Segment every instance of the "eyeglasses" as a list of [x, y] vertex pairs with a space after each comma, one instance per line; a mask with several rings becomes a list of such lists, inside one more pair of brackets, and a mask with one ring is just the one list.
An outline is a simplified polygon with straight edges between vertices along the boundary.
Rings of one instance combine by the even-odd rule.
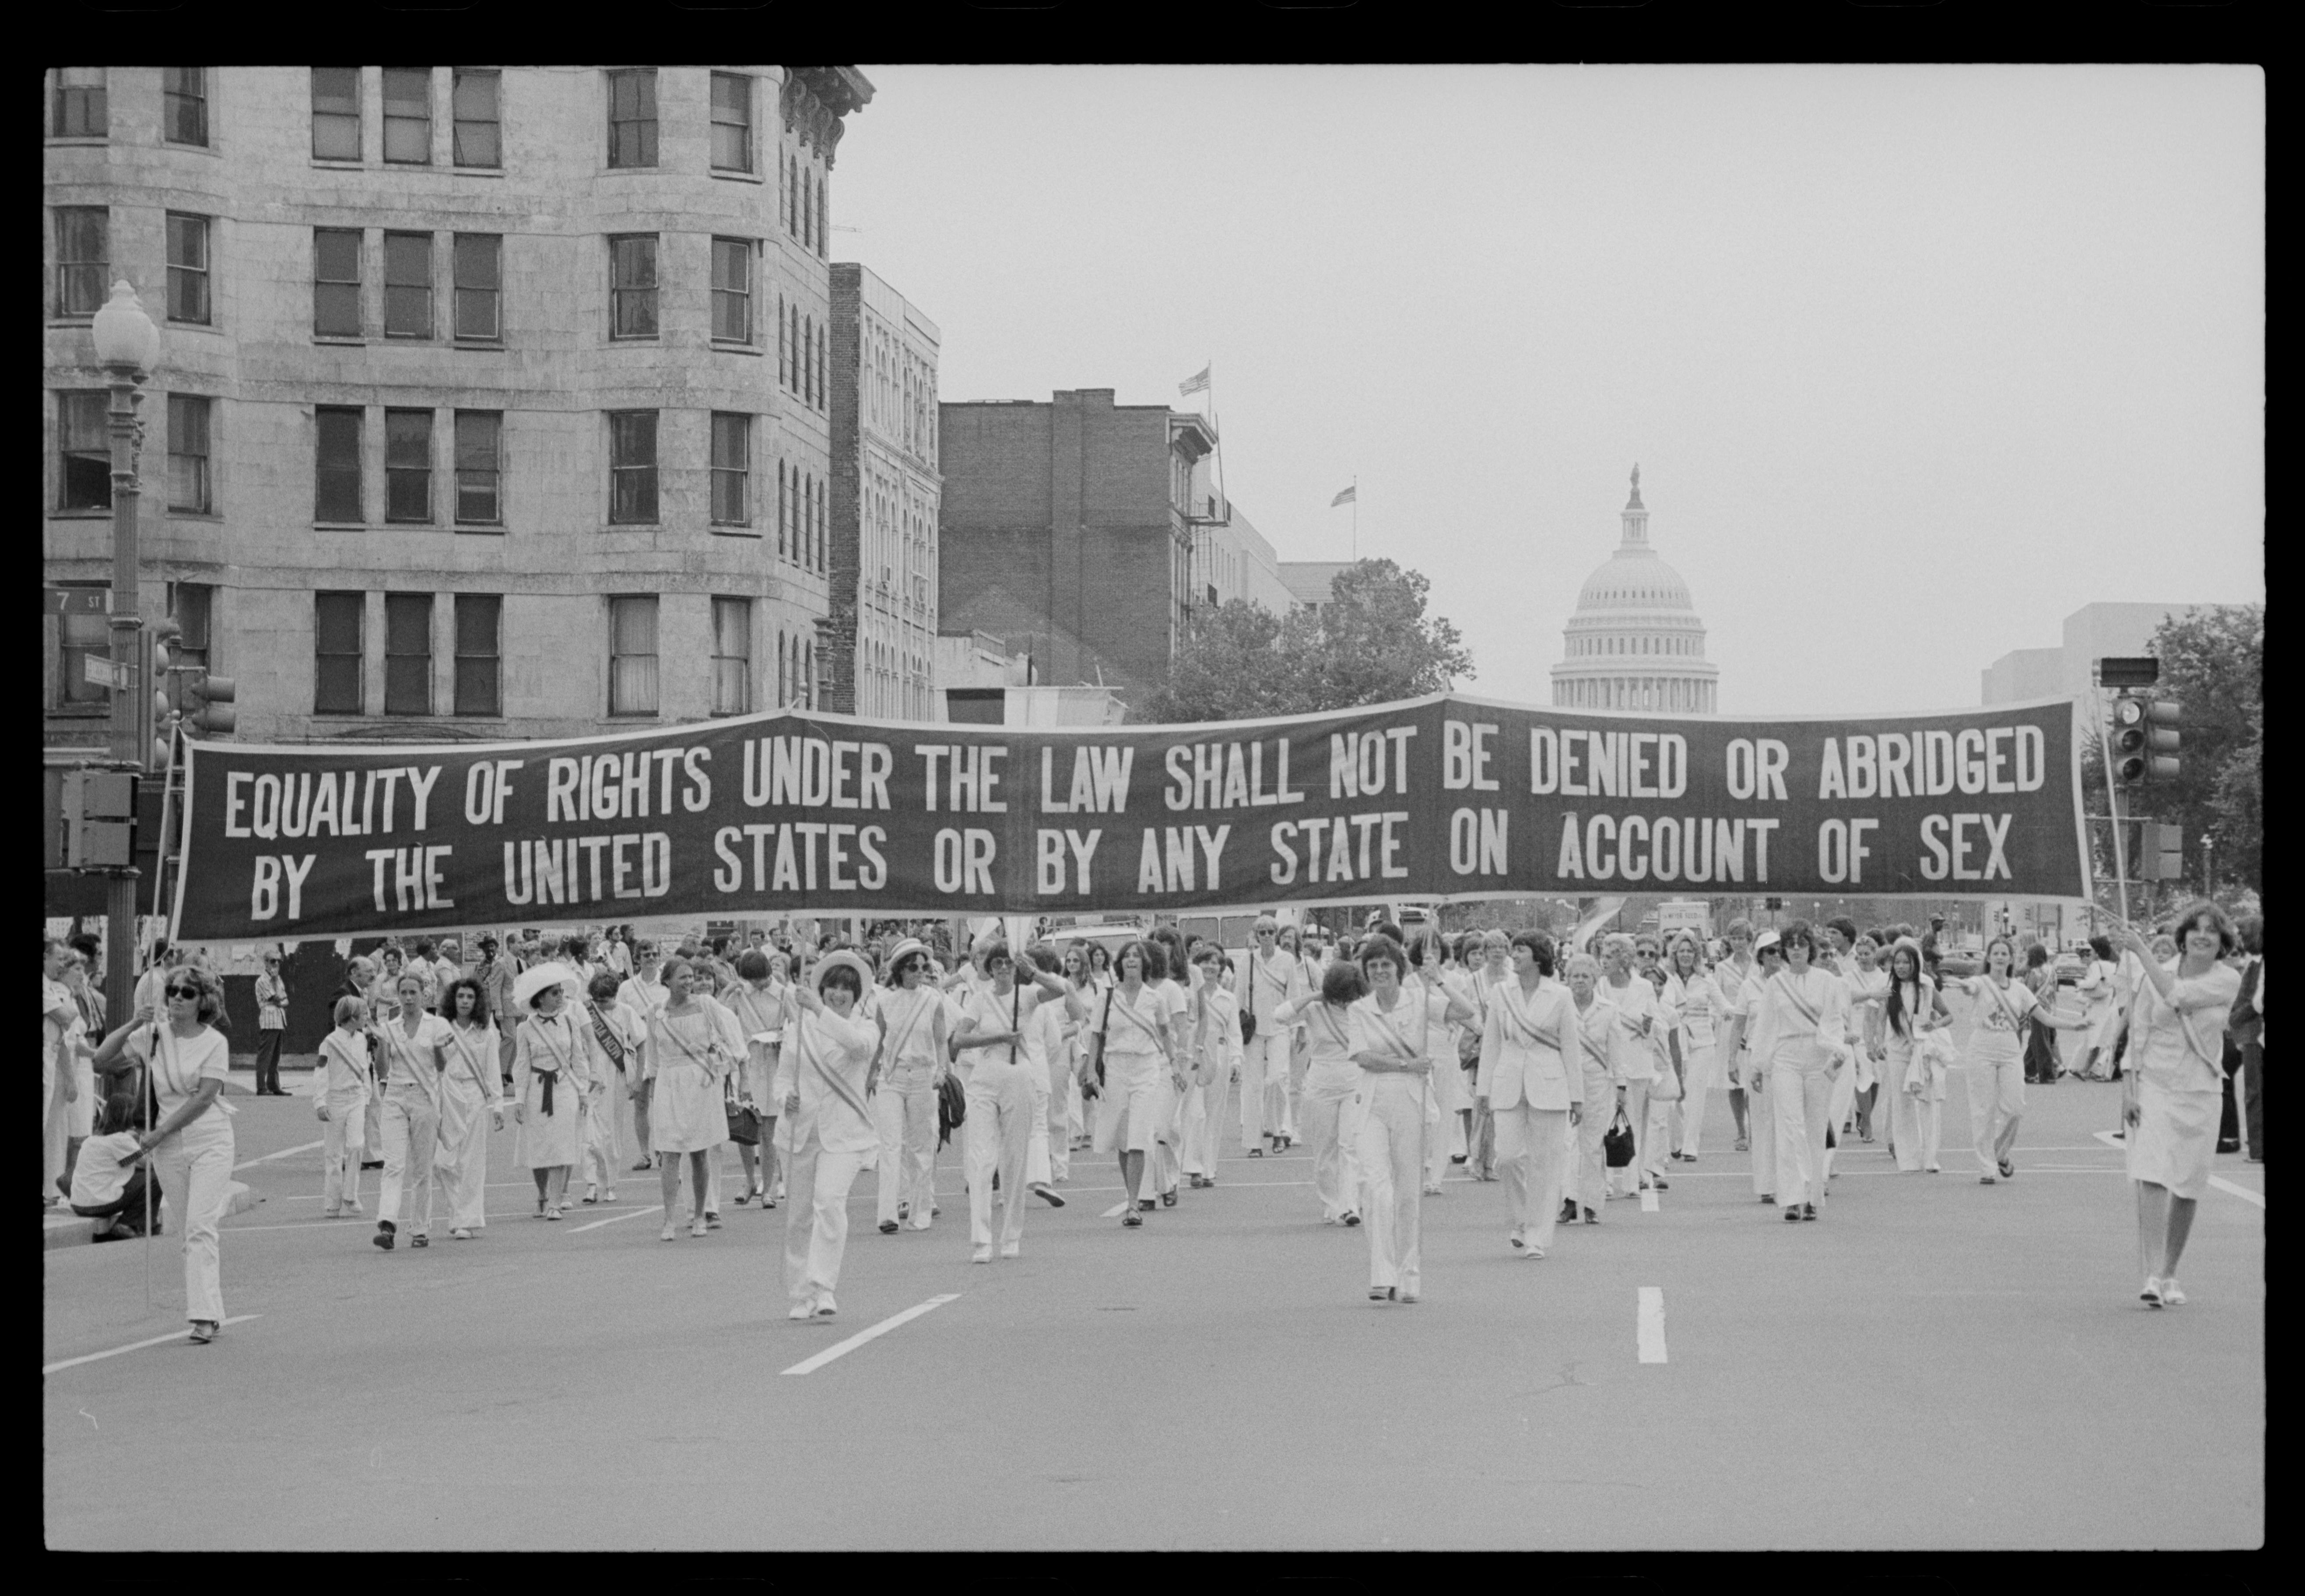
[[1256, 930], [1255, 935], [1261, 938], [1273, 937], [1278, 934], [1274, 930], [1263, 929]]
[[178, 985], [171, 985], [166, 989], [166, 995], [172, 999], [179, 998], [197, 1000], [200, 995], [200, 989], [194, 986]]

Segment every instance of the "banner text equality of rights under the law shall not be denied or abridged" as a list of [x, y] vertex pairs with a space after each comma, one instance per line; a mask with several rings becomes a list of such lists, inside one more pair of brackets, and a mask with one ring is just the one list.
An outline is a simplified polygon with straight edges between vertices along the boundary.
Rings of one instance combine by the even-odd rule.
[[1492, 703], [1451, 694], [1330, 715], [1187, 726], [1058, 730], [872, 721], [787, 712], [564, 742], [370, 747], [192, 744], [175, 933], [191, 940], [376, 934], [564, 918], [742, 917], [803, 911], [868, 916], [1155, 912], [1351, 902], [1625, 893], [2084, 897], [2090, 892], [2071, 702], [2061, 700], [1916, 716], [1748, 721], [1567, 712]]

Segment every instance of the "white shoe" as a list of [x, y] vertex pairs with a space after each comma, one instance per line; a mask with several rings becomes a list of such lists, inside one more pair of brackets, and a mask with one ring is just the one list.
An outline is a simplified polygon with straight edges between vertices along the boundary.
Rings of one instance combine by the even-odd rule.
[[612, 1187], [604, 1192], [602, 1200], [608, 1203], [615, 1203], [617, 1200], [617, 1194]]
[[1544, 1250], [1530, 1244], [1524, 1250], [1523, 1256], [1526, 1260], [1542, 1260], [1545, 1255]]
[[1003, 1258], [1016, 1258], [1021, 1255], [1021, 1243], [1008, 1243], [1001, 1245], [999, 1255]]
[[2167, 1305], [2181, 1305], [2186, 1303], [2187, 1299], [2174, 1277], [2168, 1277], [2162, 1279], [2160, 1294], [2163, 1303]]
[[992, 1261], [993, 1252], [991, 1244], [976, 1245], [972, 1255], [972, 1262], [978, 1264], [988, 1264]]
[[796, 1320], [804, 1320], [813, 1317], [813, 1306], [812, 1303], [804, 1301], [795, 1305], [788, 1312], [788, 1318]]

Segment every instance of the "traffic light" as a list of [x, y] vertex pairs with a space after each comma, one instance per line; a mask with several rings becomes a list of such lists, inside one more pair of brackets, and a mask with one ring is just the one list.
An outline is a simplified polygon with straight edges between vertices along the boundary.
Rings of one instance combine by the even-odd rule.
[[182, 684], [179, 700], [186, 729], [220, 736], [233, 733], [236, 723], [236, 713], [232, 705], [236, 697], [236, 684], [231, 678], [214, 675], [203, 667], [187, 667], [179, 674]]
[[2138, 786], [2153, 780], [2170, 780], [2180, 773], [2179, 759], [2181, 706], [2174, 700], [2156, 698], [2149, 691], [2133, 689], [2122, 692], [2114, 702], [2110, 742], [2114, 779], [2122, 786]]
[[2147, 698], [2144, 704], [2145, 753], [2148, 780], [2169, 781], [2178, 777], [2182, 765], [2179, 758], [2181, 707], [2176, 700]]

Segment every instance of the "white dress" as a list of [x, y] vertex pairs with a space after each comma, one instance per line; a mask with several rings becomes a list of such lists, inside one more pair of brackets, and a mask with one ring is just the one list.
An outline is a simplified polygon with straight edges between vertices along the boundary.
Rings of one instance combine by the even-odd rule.
[[532, 1169], [575, 1166], [580, 1157], [583, 1098], [587, 1086], [584, 1047], [573, 1020], [564, 1012], [549, 1020], [536, 1013], [523, 1020], [515, 1037], [515, 1100], [524, 1106], [515, 1143], [515, 1162], [519, 1167]]
[[682, 1014], [660, 1008], [649, 1016], [648, 1068], [656, 1082], [651, 1105], [651, 1148], [652, 1151], [698, 1152], [718, 1148], [727, 1140], [724, 1082], [735, 1062], [722, 1030], [711, 1010], [700, 1002]]

